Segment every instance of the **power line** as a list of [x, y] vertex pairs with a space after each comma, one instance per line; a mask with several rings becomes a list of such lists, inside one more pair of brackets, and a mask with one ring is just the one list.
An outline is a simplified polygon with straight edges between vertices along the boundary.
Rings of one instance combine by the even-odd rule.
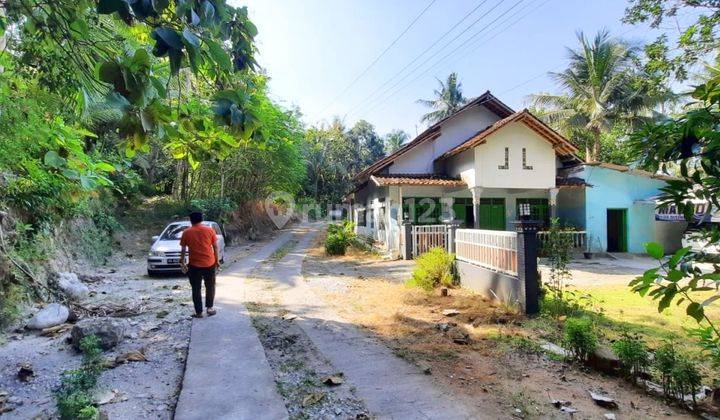
[[[390, 99], [406, 88], [433, 69], [439, 64], [455, 53], [485, 31], [493, 24], [507, 14], [525, 0], [519, 0], [499, 15], [492, 21], [487, 24], [482, 28], [464, 41], [454, 49], [436, 61], [429, 67], [407, 83], [396, 90], [379, 101], [375, 106], [378, 107], [382, 106]], [[396, 86], [400, 83], [398, 83], [393, 86]]]
[[410, 23], [367, 67], [347, 86], [325, 107], [321, 113], [323, 113], [357, 83], [397, 42], [405, 35], [424, 14], [437, 0], [431, 0], [428, 4]]
[[[444, 44], [438, 51], [439, 52], [448, 47], [460, 37], [468, 31], [489, 14], [502, 4], [503, 0], [499, 0], [496, 4], [468, 25], [452, 39]], [[383, 92], [380, 97], [381, 98], [389, 91], [395, 88], [411, 75], [421, 68], [434, 57], [430, 56], [415, 67], [408, 73]], [[379, 99], [374, 99], [362, 107], [358, 107], [347, 113], [350, 114], [355, 113], [360, 110], [365, 110], [370, 105], [371, 105]]]
[[373, 92], [351, 107], [349, 113], [363, 106], [365, 102], [372, 98], [396, 77], [404, 72], [409, 67], [416, 62], [429, 51], [433, 48], [449, 34], [467, 19], [471, 15], [487, 2], [487, 0], [482, 0], [447, 31], [432, 44], [423, 51], [396, 73], [377, 88]]
[[[528, 84], [535, 80], [539, 79], [540, 77], [548, 75], [548, 73], [553, 71], [565, 65], [565, 63], [561, 63], [520, 83], [511, 87], [511, 88], [502, 91], [498, 94], [502, 94], [510, 92]], [[614, 38], [619, 38], [637, 29], [637, 26], [633, 26], [633, 27], [625, 31], [616, 37]]]

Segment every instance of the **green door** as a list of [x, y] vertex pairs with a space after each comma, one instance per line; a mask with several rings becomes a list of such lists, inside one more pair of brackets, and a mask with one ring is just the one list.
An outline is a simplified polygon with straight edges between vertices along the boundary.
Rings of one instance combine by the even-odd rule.
[[628, 227], [627, 224], [627, 209], [607, 209], [607, 252], [627, 252]]
[[479, 229], [500, 230], [504, 231], [506, 228], [505, 213], [505, 198], [481, 198], [479, 208]]
[[453, 208], [455, 220], [461, 221], [464, 227], [474, 228], [474, 218], [472, 203], [472, 198], [454, 198]]

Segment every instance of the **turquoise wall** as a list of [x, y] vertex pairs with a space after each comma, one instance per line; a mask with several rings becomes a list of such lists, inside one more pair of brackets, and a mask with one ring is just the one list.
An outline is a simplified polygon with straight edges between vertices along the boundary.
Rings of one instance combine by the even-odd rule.
[[645, 252], [644, 244], [655, 240], [654, 229], [654, 221], [655, 207], [653, 203], [635, 203], [639, 200], [646, 200], [660, 193], [660, 188], [666, 185], [664, 181], [595, 166], [585, 166], [583, 179], [592, 187], [586, 187], [586, 229], [593, 251], [607, 251], [607, 209], [627, 209], [628, 221], [628, 252], [641, 253]]

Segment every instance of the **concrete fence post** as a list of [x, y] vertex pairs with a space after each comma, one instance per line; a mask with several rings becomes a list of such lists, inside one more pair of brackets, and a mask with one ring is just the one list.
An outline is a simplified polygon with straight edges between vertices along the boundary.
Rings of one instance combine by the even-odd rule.
[[412, 225], [411, 221], [407, 220], [402, 221], [402, 226], [404, 238], [404, 242], [402, 246], [402, 257], [404, 260], [408, 260], [412, 259], [413, 251]]
[[455, 245], [456, 232], [460, 225], [459, 223], [453, 220], [454, 221], [449, 221], [445, 222], [447, 231], [447, 244], [446, 248], [447, 252], [452, 253], [456, 253], [456, 243]]
[[521, 220], [516, 223], [517, 239], [517, 253], [518, 275], [521, 286], [519, 289], [524, 296], [519, 296], [519, 303], [524, 306], [526, 314], [536, 314], [540, 312], [539, 304], [540, 288], [538, 276], [538, 266], [537, 262], [539, 250], [539, 245], [537, 234], [541, 224], [537, 221], [525, 220]]

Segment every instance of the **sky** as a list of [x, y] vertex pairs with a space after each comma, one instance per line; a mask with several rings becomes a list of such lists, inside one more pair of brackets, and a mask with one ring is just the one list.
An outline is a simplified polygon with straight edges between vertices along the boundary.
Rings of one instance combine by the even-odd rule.
[[[641, 26], [628, 26], [620, 23], [628, 0], [283, 0], [282, 0], [231, 0], [232, 5], [247, 5], [251, 19], [259, 29], [257, 61], [270, 77], [270, 97], [286, 107], [298, 106], [307, 125], [320, 124], [338, 116], [350, 127], [359, 119], [370, 121], [381, 136], [394, 129], [403, 129], [413, 137], [426, 127], [419, 120], [428, 109], [416, 102], [419, 98], [430, 99], [438, 84], [436, 78], [444, 80], [450, 72], [457, 71], [465, 97], [472, 98], [488, 90], [516, 111], [528, 106], [528, 95], [543, 91], [558, 92], [547, 72], [561, 70], [567, 62], [567, 46], [577, 46], [576, 31], [581, 29], [590, 36], [603, 28], [632, 42], [639, 43], [653, 39], [656, 34]], [[466, 15], [465, 20], [450, 31]]]

